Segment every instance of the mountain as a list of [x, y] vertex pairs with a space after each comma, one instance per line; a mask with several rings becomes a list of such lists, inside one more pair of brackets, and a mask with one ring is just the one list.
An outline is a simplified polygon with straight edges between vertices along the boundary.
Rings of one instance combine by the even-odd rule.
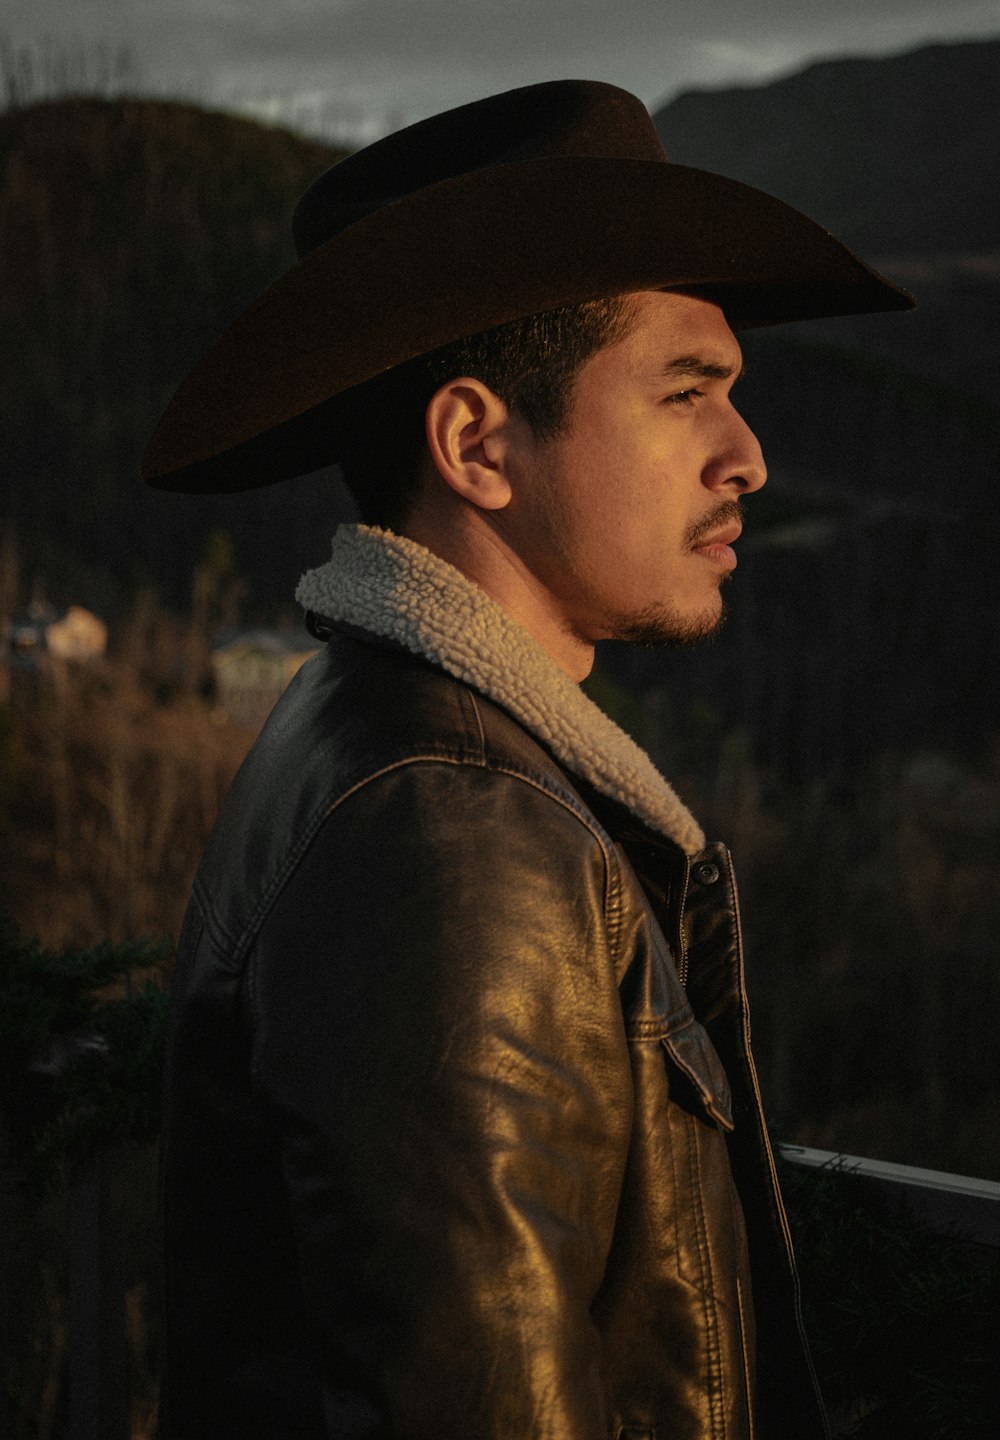
[[654, 121], [671, 160], [715, 171], [774, 193], [828, 227], [842, 240], [915, 294], [919, 310], [899, 325], [879, 316], [846, 317], [835, 324], [808, 324], [787, 332], [790, 344], [812, 339], [897, 365], [942, 387], [955, 389], [997, 408], [996, 357], [1000, 336], [1000, 132], [1000, 40], [927, 46], [896, 57], [829, 60], [761, 86], [685, 92], [655, 112]]
[[896, 57], [828, 60], [762, 86], [682, 93], [654, 113], [654, 121], [670, 160], [727, 174], [778, 195], [816, 219], [861, 253], [882, 257], [1000, 252], [1000, 207], [997, 202], [1000, 167], [1000, 41], [932, 45]]
[[152, 584], [170, 605], [189, 604], [191, 572], [212, 530], [232, 532], [243, 567], [256, 573], [258, 599], [289, 594], [297, 576], [295, 524], [331, 529], [323, 485], [296, 482], [297, 505], [273, 523], [268, 496], [254, 494], [239, 507], [208, 497], [191, 501], [148, 491], [137, 481], [139, 458], [152, 429], [183, 374], [221, 330], [294, 260], [289, 221], [294, 202], [310, 182], [344, 153], [276, 129], [184, 104], [66, 98], [0, 114], [0, 395], [0, 524], [14, 525], [27, 581], [37, 578], [56, 602], [79, 600], [106, 613], [127, 603], [138, 584]]

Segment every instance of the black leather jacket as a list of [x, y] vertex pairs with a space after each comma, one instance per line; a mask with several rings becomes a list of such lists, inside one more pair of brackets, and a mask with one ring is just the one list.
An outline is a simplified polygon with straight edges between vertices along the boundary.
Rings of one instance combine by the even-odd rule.
[[237, 779], [195, 884], [176, 971], [164, 1152], [169, 1366], [164, 1432], [172, 1440], [272, 1437], [407, 1440], [730, 1440], [750, 1436], [807, 1440], [826, 1433], [798, 1320], [797, 1285], [749, 1051], [736, 894], [727, 851], [715, 844], [693, 858], [578, 781], [505, 711], [426, 662], [373, 638], [342, 632], [297, 677]]

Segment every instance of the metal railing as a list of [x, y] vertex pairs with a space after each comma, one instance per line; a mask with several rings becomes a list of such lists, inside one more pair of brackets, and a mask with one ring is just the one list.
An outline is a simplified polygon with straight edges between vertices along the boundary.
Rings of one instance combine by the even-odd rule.
[[[68, 1391], [66, 1413], [69, 1440], [125, 1440], [150, 1431], [136, 1423], [136, 1397], [129, 1394], [130, 1347], [126, 1319], [126, 1277], [120, 1253], [121, 1235], [107, 1204], [115, 1157], [110, 1153], [93, 1163], [73, 1182], [68, 1198], [68, 1267], [66, 1380]], [[835, 1172], [879, 1192], [880, 1197], [906, 1208], [923, 1225], [934, 1232], [959, 1234], [978, 1244], [1000, 1247], [1000, 1183], [981, 1179], [783, 1143], [778, 1148], [785, 1163], [806, 1170]], [[4, 1414], [6, 1397], [0, 1393], [0, 1436], [6, 1435], [10, 1416]], [[0, 1323], [0, 1339], [11, 1341], [9, 1328]], [[10, 1355], [0, 1352], [4, 1370], [9, 1374]], [[154, 1246], [154, 1217], [149, 1215], [150, 1245]], [[0, 1251], [12, 1237], [0, 1235]]]
[[975, 1242], [1000, 1247], [1000, 1183], [982, 1179], [789, 1144], [780, 1144], [780, 1153], [788, 1163], [808, 1169], [824, 1169], [855, 1177], [869, 1186], [890, 1203], [905, 1205], [914, 1218], [933, 1231], [958, 1233]]

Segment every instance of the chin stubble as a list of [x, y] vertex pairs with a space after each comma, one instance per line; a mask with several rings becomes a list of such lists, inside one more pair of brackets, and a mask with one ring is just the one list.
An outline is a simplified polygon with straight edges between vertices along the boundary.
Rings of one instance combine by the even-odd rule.
[[[715, 636], [725, 624], [728, 612], [724, 602], [720, 601], [720, 607], [694, 616], [682, 614], [669, 602], [654, 604], [632, 614], [619, 617], [613, 628], [611, 638], [638, 646], [666, 646], [681, 648], [696, 646]], [[684, 546], [689, 553], [715, 532], [743, 516], [737, 500], [725, 503], [691, 527], [685, 537]], [[720, 583], [726, 583], [730, 577], [726, 574]]]
[[687, 648], [699, 645], [717, 634], [724, 624], [728, 613], [723, 602], [719, 609], [693, 616], [680, 614], [669, 604], [652, 605], [634, 614], [620, 617], [614, 626], [609, 638], [634, 645], [647, 647], [660, 646]]

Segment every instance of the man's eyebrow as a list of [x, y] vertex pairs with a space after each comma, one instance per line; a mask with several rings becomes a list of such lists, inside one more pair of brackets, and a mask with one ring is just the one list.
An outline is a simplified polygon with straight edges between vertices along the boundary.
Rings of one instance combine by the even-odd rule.
[[671, 379], [688, 375], [706, 379], [727, 380], [735, 374], [738, 379], [744, 369], [706, 361], [696, 355], [679, 356], [668, 362], [663, 368], [662, 374], [664, 378]]

